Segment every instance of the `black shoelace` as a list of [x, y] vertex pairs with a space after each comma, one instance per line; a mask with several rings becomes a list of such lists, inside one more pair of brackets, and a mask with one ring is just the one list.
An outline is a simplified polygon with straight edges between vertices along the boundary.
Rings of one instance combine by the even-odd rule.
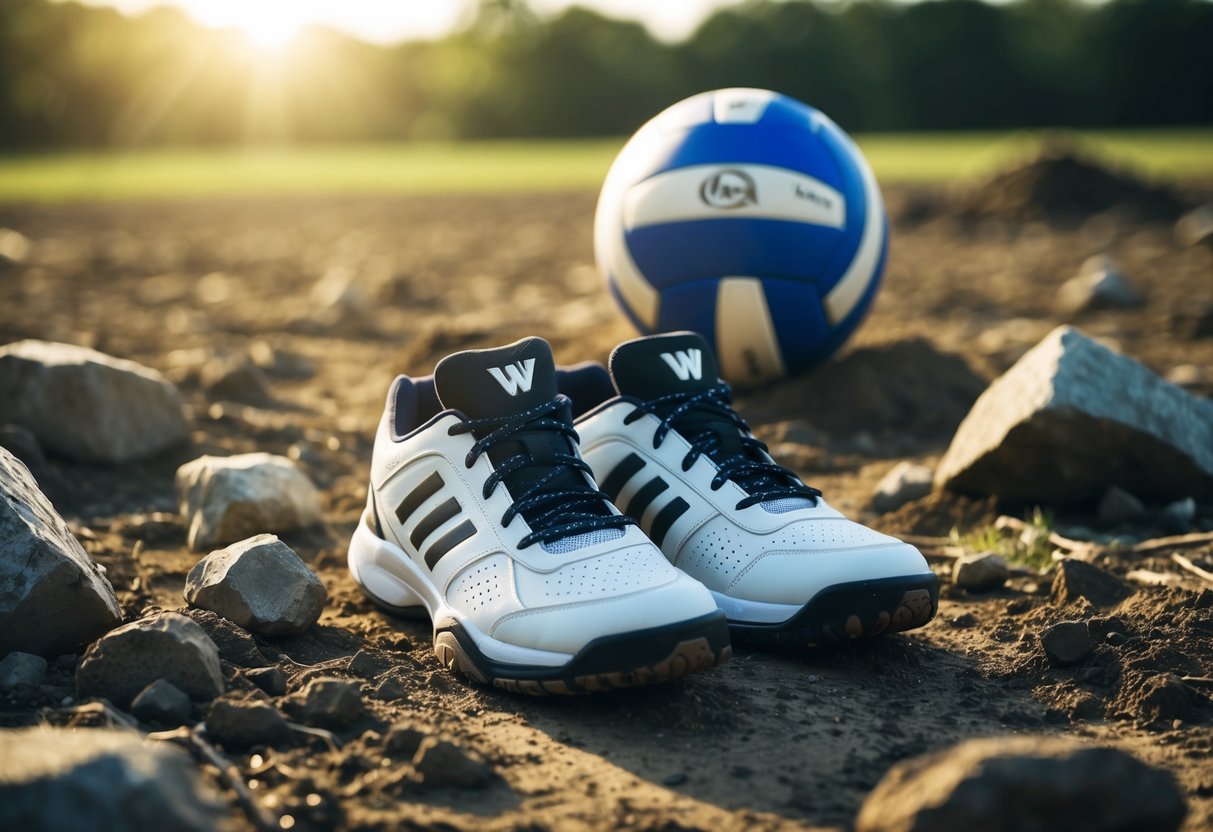
[[[519, 443], [522, 450], [494, 464], [494, 471], [487, 477], [481, 491], [486, 500], [504, 482], [515, 500], [500, 521], [507, 528], [516, 516], [522, 515], [532, 530], [519, 541], [519, 548], [525, 548], [537, 542], [551, 543], [563, 538], [604, 529], [619, 529], [635, 523], [631, 518], [610, 512], [608, 495], [588, 484], [569, 486], [571, 472], [579, 482], [585, 482], [578, 472], [592, 475], [591, 469], [579, 456], [558, 449], [562, 444], [552, 434], [559, 434], [577, 444], [579, 437], [570, 422], [562, 418], [553, 418], [552, 414], [568, 408], [568, 397], [560, 396], [549, 402], [512, 416], [465, 420], [449, 429], [451, 436], [470, 432], [479, 438], [465, 457], [465, 464], [470, 470], [478, 457], [500, 443], [513, 440]], [[517, 475], [527, 469], [548, 469], [528, 484]]]
[[718, 490], [730, 479], [749, 494], [736, 504], [738, 510], [767, 501], [788, 498], [810, 499], [815, 505], [822, 492], [801, 482], [793, 471], [766, 459], [767, 445], [752, 436], [748, 423], [731, 407], [731, 390], [725, 383], [706, 390], [673, 393], [646, 401], [625, 417], [624, 424], [629, 424], [649, 413], [662, 419], [653, 437], [653, 447], [658, 448], [671, 430], [676, 430], [692, 444], [682, 463], [683, 472], [688, 471], [702, 454], [717, 463], [718, 470], [711, 483], [712, 490]]

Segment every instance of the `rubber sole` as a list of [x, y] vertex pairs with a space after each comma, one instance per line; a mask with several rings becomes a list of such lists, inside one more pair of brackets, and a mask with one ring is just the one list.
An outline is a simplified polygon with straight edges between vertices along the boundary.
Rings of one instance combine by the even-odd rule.
[[730, 633], [735, 642], [759, 645], [799, 647], [831, 644], [853, 639], [901, 632], [924, 626], [934, 617], [938, 608], [938, 580], [932, 575], [888, 578], [837, 584], [819, 592], [793, 618], [777, 624], [758, 624], [730, 621]]
[[498, 663], [483, 655], [458, 622], [443, 622], [435, 633], [434, 648], [439, 661], [450, 670], [456, 670], [472, 680], [513, 692], [535, 695], [592, 693], [669, 681], [724, 664], [732, 655], [727, 622], [722, 613], [716, 612], [702, 617], [660, 627], [601, 637], [590, 642], [567, 664], [559, 668], [531, 667]]
[[[716, 612], [701, 618], [666, 626], [599, 638], [589, 643], [566, 665], [556, 668], [498, 663], [484, 656], [459, 622], [450, 621], [435, 631], [433, 652], [446, 669], [457, 672], [474, 682], [491, 685], [508, 691], [535, 695], [592, 693], [669, 681], [718, 666], [728, 661], [732, 654], [728, 623], [723, 613]], [[363, 588], [363, 592], [374, 605], [391, 614], [409, 619], [429, 619], [425, 606], [396, 607], [382, 601]]]

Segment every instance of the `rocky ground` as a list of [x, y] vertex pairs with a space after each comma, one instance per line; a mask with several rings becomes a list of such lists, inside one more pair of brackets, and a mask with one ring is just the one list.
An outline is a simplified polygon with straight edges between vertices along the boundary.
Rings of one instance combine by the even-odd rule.
[[[890, 187], [894, 242], [885, 286], [868, 320], [845, 353], [809, 377], [741, 396], [741, 408], [778, 455], [852, 517], [918, 542], [946, 582], [936, 621], [908, 635], [795, 652], [738, 648], [730, 664], [676, 683], [591, 697], [532, 699], [471, 685], [441, 669], [430, 648], [428, 623], [389, 618], [366, 602], [344, 570], [345, 547], [363, 505], [373, 429], [394, 374], [427, 372], [445, 353], [543, 334], [563, 362], [600, 358], [630, 334], [593, 269], [590, 230], [595, 194], [0, 206], [0, 225], [21, 232], [0, 242], [0, 344], [29, 338], [83, 345], [157, 369], [180, 390], [189, 438], [140, 461], [83, 461], [10, 430], [1, 442], [21, 457], [85, 551], [105, 568], [126, 622], [185, 606], [187, 576], [209, 550], [214, 524], [182, 516], [173, 477], [196, 457], [266, 452], [293, 460], [319, 492], [288, 508], [307, 522], [318, 497], [321, 522], [279, 536], [321, 579], [327, 599], [314, 626], [304, 609], [284, 631], [234, 613], [157, 617], [164, 638], [196, 645], [198, 626], [218, 645], [219, 667], [182, 700], [161, 688], [141, 703], [96, 704], [97, 671], [81, 673], [77, 646], [0, 694], [0, 726], [101, 726], [152, 731], [156, 747], [183, 746], [222, 799], [197, 822], [268, 829], [851, 828], [865, 799], [894, 764], [975, 737], [1033, 734], [1110, 746], [1173, 775], [1187, 804], [1186, 831], [1213, 826], [1213, 538], [1213, 493], [1195, 476], [1172, 492], [1066, 503], [1006, 502], [939, 489], [910, 501], [871, 502], [880, 480], [902, 461], [935, 469], [962, 419], [985, 388], [1059, 324], [1070, 323], [1205, 399], [1213, 392], [1213, 248], [1177, 240], [1170, 204], [1131, 190], [1106, 211], [1079, 204], [1049, 214], [1049, 190], [1022, 177], [976, 195]], [[955, 559], [990, 549], [1004, 558], [984, 593], [950, 584]], [[1121, 786], [1113, 778], [1076, 810], [1090, 820]], [[1087, 290], [1111, 270], [1122, 280], [1094, 301]], [[1107, 764], [1043, 751], [1073, 771]], [[859, 823], [874, 830], [888, 814], [871, 804]], [[203, 567], [190, 577], [192, 599], [205, 596]], [[1183, 200], [1207, 199], [1211, 188], [1187, 185]], [[212, 707], [208, 685], [228, 692]], [[172, 731], [207, 720], [206, 732]]]

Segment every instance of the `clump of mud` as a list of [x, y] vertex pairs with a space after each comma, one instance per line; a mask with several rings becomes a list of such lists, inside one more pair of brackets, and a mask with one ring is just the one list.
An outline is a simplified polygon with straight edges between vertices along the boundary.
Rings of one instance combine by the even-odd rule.
[[[1139, 592], [1105, 612], [1093, 609], [1082, 599], [1071, 605], [1041, 604], [1021, 618], [1021, 624], [1008, 626], [1008, 635], [1019, 629], [1019, 638], [1010, 638], [1006, 655], [991, 658], [988, 669], [994, 677], [1019, 678], [1033, 686], [1035, 694], [1051, 710], [1073, 720], [1101, 718], [1126, 721], [1143, 726], [1169, 726], [1174, 720], [1201, 723], [1211, 716], [1207, 670], [1213, 661], [1213, 619], [1213, 589], [1195, 591], [1179, 587]], [[1035, 635], [1062, 620], [1087, 621], [1097, 646], [1089, 658], [1072, 668], [1049, 668]]]
[[987, 180], [959, 194], [955, 203], [955, 213], [962, 218], [994, 218], [1024, 220], [1074, 218], [1114, 210], [1125, 211], [1142, 219], [1172, 221], [1187, 208], [1183, 200], [1166, 188], [1146, 181], [1130, 170], [1110, 166], [1068, 141], [1059, 140], [1047, 143], [1036, 156], [1025, 162], [999, 172]]
[[859, 347], [805, 375], [788, 380], [768, 390], [747, 392], [741, 399], [741, 409], [754, 424], [778, 421], [792, 415], [827, 433], [846, 434], [861, 431], [877, 433], [891, 429], [921, 437], [949, 438], [988, 383], [976, 373], [962, 356], [938, 350], [926, 340], [917, 338], [877, 346]]

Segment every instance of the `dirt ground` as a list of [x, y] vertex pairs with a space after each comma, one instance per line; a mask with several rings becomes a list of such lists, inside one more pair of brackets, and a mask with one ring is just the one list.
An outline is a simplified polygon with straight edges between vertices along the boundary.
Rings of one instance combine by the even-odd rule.
[[[48, 494], [107, 572], [129, 618], [149, 606], [181, 608], [184, 576], [200, 555], [189, 552], [171, 489], [175, 467], [199, 455], [263, 450], [297, 457], [324, 491], [326, 527], [284, 537], [325, 580], [330, 601], [319, 625], [301, 639], [262, 644], [288, 671], [292, 691], [317, 675], [349, 676], [349, 658], [364, 648], [379, 674], [365, 679], [369, 715], [342, 733], [339, 751], [318, 742], [285, 750], [229, 753], [260, 802], [301, 829], [608, 829], [848, 828], [864, 796], [894, 762], [970, 737], [1021, 732], [1063, 734], [1115, 745], [1175, 773], [1189, 799], [1188, 831], [1213, 827], [1213, 586], [1178, 570], [1174, 586], [1143, 588], [1113, 609], [1062, 608], [1049, 599], [1050, 576], [1018, 576], [1004, 589], [981, 597], [946, 587], [937, 619], [921, 631], [825, 649], [779, 652], [738, 647], [729, 665], [679, 682], [591, 697], [532, 699], [471, 685], [441, 670], [430, 648], [428, 623], [392, 619], [366, 603], [345, 570], [345, 547], [364, 502], [372, 435], [389, 381], [399, 372], [423, 373], [449, 351], [543, 334], [564, 362], [598, 358], [632, 333], [605, 293], [592, 263], [593, 194], [264, 200], [52, 206], [0, 205], [0, 225], [18, 229], [35, 243], [25, 264], [0, 266], [0, 342], [29, 337], [84, 344], [158, 368], [180, 384], [193, 419], [192, 447], [140, 465], [104, 469], [52, 459], [36, 473]], [[948, 194], [892, 187], [893, 247], [885, 285], [872, 314], [844, 355], [808, 378], [744, 395], [741, 407], [779, 455], [849, 515], [890, 532], [931, 536], [1023, 509], [935, 495], [878, 518], [867, 507], [876, 481], [900, 459], [936, 462], [960, 418], [984, 385], [1067, 316], [1056, 304], [1056, 289], [1091, 254], [1111, 252], [1147, 300], [1140, 309], [1083, 314], [1071, 320], [1163, 374], [1182, 364], [1213, 369], [1213, 326], [1200, 317], [1213, 301], [1213, 248], [1185, 248], [1173, 239], [1171, 223], [1119, 210], [1079, 218], [982, 218], [937, 209]], [[402, 722], [446, 733], [484, 756], [496, 776], [483, 790], [426, 789], [400, 777], [383, 735]], [[270, 380], [271, 399], [252, 405], [207, 392], [201, 368], [208, 356], [251, 352]], [[1092, 661], [1071, 670], [1049, 669], [1035, 636], [1051, 622], [1087, 617], [1102, 640]], [[41, 699], [0, 701], [0, 725], [30, 725], [60, 701], [49, 693]], [[1164, 553], [1103, 560], [1109, 570], [1168, 569]], [[328, 303], [342, 275], [344, 269], [367, 302]], [[1095, 525], [1089, 506], [1058, 511], [1058, 524]], [[71, 696], [71, 667], [54, 666], [51, 681]], [[1184, 551], [1197, 563], [1213, 561], [1213, 545]], [[1120, 530], [1139, 539], [1162, 533], [1144, 526]], [[1209, 376], [1192, 390], [1211, 393]]]

